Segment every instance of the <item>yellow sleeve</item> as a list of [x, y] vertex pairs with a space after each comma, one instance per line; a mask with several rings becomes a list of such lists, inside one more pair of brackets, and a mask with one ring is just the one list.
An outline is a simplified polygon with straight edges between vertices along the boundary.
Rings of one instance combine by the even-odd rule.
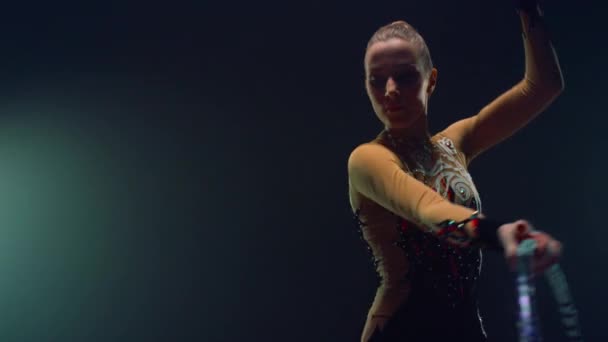
[[446, 129], [443, 133], [454, 141], [457, 146], [466, 156], [468, 162], [484, 151], [507, 138], [523, 127], [544, 110], [561, 92], [564, 86], [558, 59], [542, 22], [538, 22], [530, 29], [529, 18], [525, 13], [521, 16], [524, 32], [524, 41], [526, 68], [524, 77], [521, 81], [488, 104], [476, 115], [457, 122]]
[[355, 148], [349, 157], [348, 164], [349, 179], [351, 186], [357, 192], [395, 214], [405, 219], [422, 225], [436, 233], [436, 225], [447, 220], [461, 221], [467, 219], [474, 213], [472, 209], [452, 203], [433, 190], [404, 171], [401, 163], [395, 154], [382, 145], [371, 143], [367, 143]]

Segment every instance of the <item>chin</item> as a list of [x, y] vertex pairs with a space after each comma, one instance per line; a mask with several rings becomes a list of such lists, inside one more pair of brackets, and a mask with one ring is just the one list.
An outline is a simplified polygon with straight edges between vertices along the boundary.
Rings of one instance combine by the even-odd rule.
[[387, 116], [387, 127], [395, 129], [406, 129], [416, 125], [416, 124], [419, 120], [423, 119], [424, 115], [417, 115], [419, 116], [409, 117], [393, 117], [393, 119], [392, 120], [390, 116]]

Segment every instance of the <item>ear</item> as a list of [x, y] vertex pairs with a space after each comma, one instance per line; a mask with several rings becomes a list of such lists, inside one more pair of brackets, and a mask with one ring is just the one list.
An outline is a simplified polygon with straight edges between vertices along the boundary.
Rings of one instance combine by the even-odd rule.
[[428, 83], [428, 85], [426, 91], [428, 96], [430, 96], [433, 92], [437, 83], [438, 71], [436, 68], [433, 68], [429, 74]]

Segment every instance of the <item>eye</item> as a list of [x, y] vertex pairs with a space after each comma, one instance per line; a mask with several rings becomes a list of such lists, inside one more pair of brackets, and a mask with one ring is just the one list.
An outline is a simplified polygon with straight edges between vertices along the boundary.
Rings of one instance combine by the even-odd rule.
[[[418, 73], [410, 71], [400, 72], [395, 74], [392, 78], [394, 82], [401, 86], [409, 86], [414, 84], [418, 81], [419, 75]], [[379, 76], [373, 75], [368, 75], [368, 81], [371, 87], [376, 88], [385, 88], [388, 77]]]
[[418, 79], [418, 74], [411, 72], [404, 72], [406, 73], [402, 73], [395, 75], [394, 79], [397, 83], [401, 85], [415, 83]]
[[382, 78], [371, 75], [368, 78], [369, 85], [375, 88], [381, 88], [385, 86], [386, 82], [386, 78]]

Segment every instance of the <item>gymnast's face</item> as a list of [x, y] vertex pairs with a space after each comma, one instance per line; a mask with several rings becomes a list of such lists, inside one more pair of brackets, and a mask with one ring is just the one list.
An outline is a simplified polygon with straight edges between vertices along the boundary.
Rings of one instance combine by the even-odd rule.
[[375, 113], [387, 128], [402, 129], [417, 127], [426, 122], [426, 116], [429, 98], [435, 87], [437, 76], [437, 70], [425, 71], [419, 56], [419, 48], [410, 42], [396, 37], [388, 40], [374, 43], [368, 48], [365, 58], [366, 86], [367, 93], [371, 101]]

